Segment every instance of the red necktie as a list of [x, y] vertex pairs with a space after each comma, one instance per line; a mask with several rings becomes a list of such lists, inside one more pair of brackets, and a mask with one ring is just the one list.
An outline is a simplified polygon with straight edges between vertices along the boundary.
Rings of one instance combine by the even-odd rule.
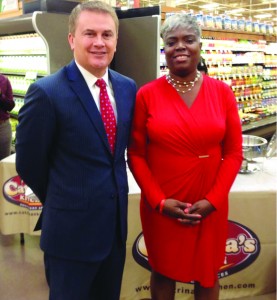
[[100, 88], [100, 110], [102, 118], [107, 135], [108, 140], [111, 150], [112, 153], [114, 153], [116, 134], [116, 121], [113, 109], [106, 89], [106, 84], [104, 80], [102, 79], [98, 79], [95, 84]]

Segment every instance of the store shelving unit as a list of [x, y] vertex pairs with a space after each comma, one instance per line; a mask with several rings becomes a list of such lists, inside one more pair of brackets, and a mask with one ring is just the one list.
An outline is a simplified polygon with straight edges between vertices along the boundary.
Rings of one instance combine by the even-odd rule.
[[6, 19], [0, 19], [0, 71], [10, 79], [12, 86], [16, 104], [15, 108], [11, 114], [13, 119], [12, 124], [14, 131], [16, 124], [17, 114], [20, 108], [23, 104], [23, 99], [30, 84], [41, 77], [55, 72], [62, 66], [66, 64], [71, 60], [73, 56], [67, 41], [68, 25], [68, 14], [61, 14], [42, 12], [34, 12], [34, 13]]
[[274, 63], [277, 57], [277, 50], [275, 53], [267, 54], [268, 50], [267, 42], [262, 40], [258, 41], [244, 40], [237, 39], [229, 40], [202, 39], [202, 56], [204, 57], [209, 68], [209, 74], [210, 76], [223, 81], [230, 85], [235, 95], [243, 124], [247, 124], [251, 121], [257, 121], [270, 116], [276, 114], [276, 101], [277, 97], [276, 84], [272, 75], [276, 70]]
[[0, 71], [4, 74], [8, 76], [11, 82], [15, 96], [20, 97], [24, 97], [26, 91], [31, 83], [40, 77], [53, 73], [72, 59], [72, 54], [67, 41], [67, 31], [68, 15], [64, 14], [59, 14], [40, 12], [34, 12], [33, 14], [2, 20], [0, 20]]
[[202, 56], [206, 59], [210, 72], [210, 76], [223, 81], [230, 85], [235, 95], [243, 126], [244, 133], [256, 135], [261, 135], [266, 138], [270, 138], [276, 129], [276, 107], [277, 103], [276, 76], [276, 72], [277, 48], [273, 51], [269, 50], [271, 44], [264, 40], [258, 40], [234, 39], [227, 40], [211, 39], [203, 39], [203, 50]]
[[[0, 39], [1, 43], [0, 58], [4, 56], [14, 56], [14, 59], [18, 58], [18, 61], [26, 65], [26, 60], [22, 60], [22, 55], [27, 59], [32, 60], [32, 55], [41, 55], [45, 58], [43, 64], [46, 64], [45, 74], [51, 74], [67, 63], [72, 59], [72, 53], [67, 42], [68, 24], [68, 15], [43, 12], [34, 12], [34, 13], [13, 18], [0, 20]], [[36, 65], [35, 60], [31, 65]], [[0, 64], [0, 70], [2, 70], [2, 66]], [[19, 70], [15, 70], [16, 75]]]
[[[261, 136], [269, 139], [276, 130], [276, 116], [277, 94], [276, 84], [277, 72], [277, 53], [276, 36], [271, 34], [234, 30], [230, 30], [202, 27], [202, 35], [201, 39], [202, 45], [202, 55], [208, 66], [209, 76], [225, 82], [231, 87], [235, 95], [238, 105], [243, 126], [243, 133]], [[161, 6], [161, 17], [163, 21], [166, 17], [166, 14], [181, 11], [181, 9]], [[161, 58], [161, 75], [166, 73], [164, 58], [162, 53]]]

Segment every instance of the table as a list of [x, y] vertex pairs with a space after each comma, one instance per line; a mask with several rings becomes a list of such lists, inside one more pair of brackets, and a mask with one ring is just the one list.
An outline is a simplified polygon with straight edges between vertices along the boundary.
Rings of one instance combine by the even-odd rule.
[[[276, 229], [275, 225], [276, 219], [276, 183], [277, 157], [264, 162], [263, 170], [252, 174], [238, 174], [230, 193], [229, 222], [229, 235], [226, 245], [226, 263], [232, 267], [223, 267], [219, 273], [221, 291], [219, 299], [232, 299], [272, 293], [276, 290]], [[33, 230], [42, 208], [40, 203], [17, 175], [15, 168], [15, 154], [0, 162], [0, 183], [2, 192], [0, 196], [0, 229], [3, 234], [14, 234], [18, 233], [41, 234]], [[139, 209], [140, 190], [128, 169], [128, 176], [130, 191], [129, 196], [127, 254], [122, 286], [121, 300], [135, 300], [150, 299], [149, 282], [150, 275], [141, 227]], [[182, 299], [193, 300], [193, 285], [177, 283], [176, 300]]]

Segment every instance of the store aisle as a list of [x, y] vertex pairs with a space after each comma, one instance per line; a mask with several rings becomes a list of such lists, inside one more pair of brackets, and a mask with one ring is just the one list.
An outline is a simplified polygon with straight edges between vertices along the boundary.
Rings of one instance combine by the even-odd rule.
[[[1, 300], [48, 300], [48, 288], [44, 277], [43, 254], [39, 248], [39, 237], [35, 236], [25, 235], [25, 245], [20, 245], [20, 235], [9, 235], [5, 236], [0, 234], [0, 295]], [[276, 300], [276, 294], [269, 295], [236, 299], [237, 300]]]

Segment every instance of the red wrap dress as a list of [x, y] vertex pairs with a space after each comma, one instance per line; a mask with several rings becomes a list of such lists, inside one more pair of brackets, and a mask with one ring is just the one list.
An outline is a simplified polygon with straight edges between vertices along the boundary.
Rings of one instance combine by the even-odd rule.
[[[177, 92], [166, 80], [164, 76], [147, 84], [138, 91], [128, 157], [129, 166], [142, 192], [140, 209], [143, 232], [150, 266], [156, 271], [177, 281], [185, 282], [198, 281], [203, 287], [213, 287], [219, 269], [224, 263], [227, 232], [228, 196], [231, 186], [239, 170], [242, 159], [242, 142], [241, 125], [234, 96], [228, 85], [204, 75], [202, 84], [197, 96], [189, 109]], [[155, 209], [162, 199], [172, 198], [182, 201], [192, 203], [205, 198], [217, 209], [195, 226], [180, 224], [177, 220], [161, 214]]]

